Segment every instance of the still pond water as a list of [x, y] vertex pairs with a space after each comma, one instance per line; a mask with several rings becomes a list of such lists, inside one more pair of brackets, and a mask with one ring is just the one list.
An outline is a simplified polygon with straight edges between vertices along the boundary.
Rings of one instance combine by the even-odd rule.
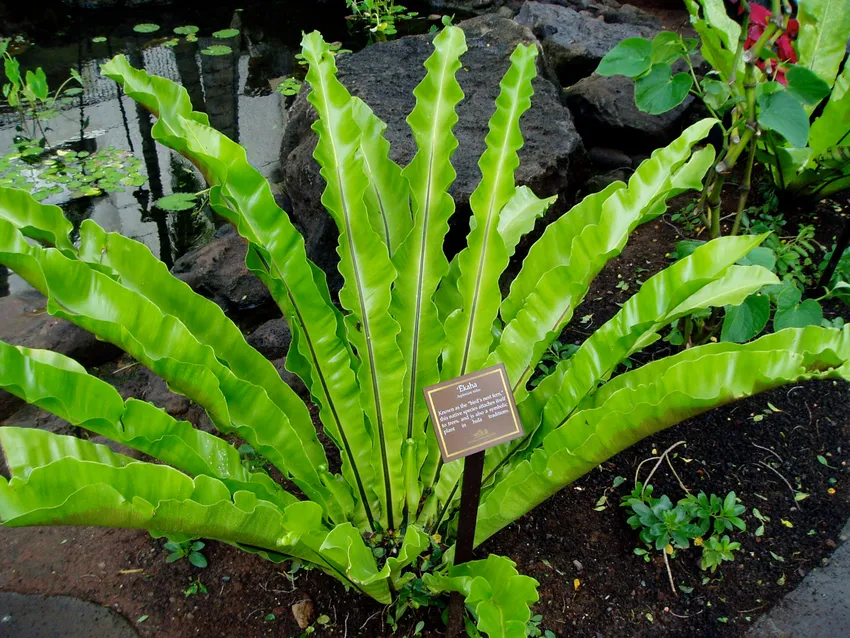
[[[271, 182], [273, 190], [281, 193], [280, 148], [290, 99], [273, 89], [287, 76], [303, 77], [304, 70], [296, 59], [302, 32], [320, 29], [327, 40], [355, 50], [367, 44], [363, 36], [349, 28], [344, 0], [297, 0], [213, 3], [175, 2], [171, 4], [85, 8], [86, 2], [68, 0], [68, 6], [55, 2], [51, 12], [25, 11], [4, 25], [2, 37], [20, 36], [14, 51], [22, 70], [44, 68], [52, 92], [69, 77], [69, 68], [77, 69], [84, 82], [83, 90], [65, 103], [57, 117], [45, 121], [47, 139], [52, 148], [93, 155], [99, 151], [125, 151], [137, 158], [140, 186], [125, 186], [122, 191], [72, 199], [67, 189], [43, 199], [45, 203], [61, 205], [76, 227], [85, 219], [92, 219], [108, 231], [116, 231], [144, 243], [167, 264], [211, 238], [219, 221], [207, 211], [166, 212], [153, 205], [161, 197], [178, 192], [197, 192], [204, 188], [200, 174], [183, 158], [154, 142], [151, 136], [153, 118], [100, 73], [100, 65], [121, 52], [136, 66], [179, 83], [187, 89], [196, 110], [208, 113], [211, 125], [246, 147], [249, 161]], [[0, 156], [14, 150], [17, 117], [10, 109], [0, 110]], [[0, 296], [14, 293], [28, 286], [0, 265]], [[405, 30], [426, 31], [430, 25], [423, 8], [423, 18], [405, 26]], [[173, 29], [188, 26], [198, 28], [195, 36], [176, 35]], [[210, 48], [219, 45], [232, 49], [222, 55], [209, 55]], [[157, 24], [158, 30], [140, 34], [136, 25]], [[211, 34], [225, 30], [236, 35], [216, 38]], [[42, 168], [30, 171], [29, 179], [35, 180]], [[420, 10], [414, 1], [404, 5]]]

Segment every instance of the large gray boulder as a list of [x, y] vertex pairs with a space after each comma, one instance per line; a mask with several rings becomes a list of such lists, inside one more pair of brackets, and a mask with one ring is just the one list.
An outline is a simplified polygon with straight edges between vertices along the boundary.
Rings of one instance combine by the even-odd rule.
[[[621, 4], [615, 0], [544, 0], [544, 4], [551, 4], [569, 8], [584, 12], [592, 17], [602, 17], [606, 22], [617, 23], [639, 24], [649, 26], [660, 27], [658, 19], [651, 14], [635, 6], [627, 4]], [[518, 12], [525, 0], [430, 0], [430, 5], [435, 9], [445, 13], [453, 11], [458, 11], [468, 13], [477, 13], [498, 11], [501, 15], [505, 12], [514, 15]], [[682, 8], [681, 0], [655, 0], [672, 8]]]
[[[485, 15], [460, 23], [466, 33], [469, 50], [462, 58], [463, 68], [457, 75], [466, 97], [458, 108], [459, 122], [454, 129], [460, 146], [452, 160], [458, 176], [451, 190], [458, 209], [453, 219], [448, 242], [449, 251], [458, 246], [468, 230], [469, 197], [481, 177], [477, 162], [484, 149], [488, 123], [493, 112], [501, 78], [509, 66], [509, 57], [519, 42], [538, 44], [531, 30], [511, 20], [491, 15]], [[432, 52], [431, 35], [404, 38], [371, 46], [357, 53], [341, 57], [338, 61], [340, 79], [351, 92], [365, 100], [388, 126], [386, 135], [392, 145], [392, 158], [403, 166], [410, 162], [416, 149], [405, 119], [414, 106], [413, 90], [425, 75], [423, 63]], [[520, 122], [526, 143], [519, 153], [520, 164], [516, 182], [530, 186], [540, 197], [575, 190], [574, 176], [585, 152], [569, 111], [560, 101], [559, 91], [542, 76], [534, 80], [532, 106]], [[317, 137], [310, 128], [316, 116], [302, 93], [292, 107], [282, 146], [281, 156], [286, 190], [292, 201], [293, 219], [305, 235], [310, 256], [335, 279], [336, 229], [320, 200], [325, 185], [313, 156]]]
[[667, 144], [677, 137], [685, 125], [685, 114], [694, 99], [689, 96], [680, 106], [660, 115], [650, 115], [639, 110], [635, 104], [634, 95], [634, 82], [625, 76], [602, 77], [595, 74], [581, 80], [566, 90], [564, 96], [584, 141], [589, 146], [608, 146], [634, 153], [647, 152]]
[[580, 12], [568, 7], [538, 2], [526, 2], [516, 17], [516, 21], [531, 28], [542, 44], [548, 65], [563, 86], [568, 86], [593, 72], [605, 54], [626, 38], [637, 37], [653, 38], [661, 29], [654, 26], [607, 21], [603, 12], [596, 17], [587, 11]]

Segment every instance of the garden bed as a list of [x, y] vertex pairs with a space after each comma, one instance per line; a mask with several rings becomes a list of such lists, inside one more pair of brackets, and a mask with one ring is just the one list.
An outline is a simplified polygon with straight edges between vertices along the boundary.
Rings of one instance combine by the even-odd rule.
[[[490, 539], [475, 552], [482, 557], [493, 551], [516, 560], [518, 569], [540, 581], [540, 600], [533, 612], [543, 616], [539, 626], [561, 636], [738, 636], [796, 585], [809, 570], [824, 563], [837, 545], [839, 532], [849, 517], [847, 441], [850, 436], [850, 387], [839, 381], [818, 381], [786, 387], [717, 409], [647, 440], [618, 455]], [[289, 607], [307, 597], [313, 602], [314, 618], [328, 616], [328, 625], [314, 624], [318, 635], [390, 636], [383, 607], [350, 591], [320, 572], [300, 570], [291, 579], [284, 568], [220, 543], [209, 542], [204, 551], [210, 565], [205, 569], [194, 568], [185, 560], [167, 565], [163, 542], [138, 531], [72, 528], [5, 529], [0, 554], [0, 590], [76, 596], [112, 607], [135, 623], [141, 636], [229, 636], [237, 625], [244, 636], [302, 635]], [[682, 440], [671, 460], [684, 484], [692, 491], [724, 494], [733, 489], [746, 507], [747, 531], [733, 535], [743, 546], [733, 563], [726, 563], [713, 575], [700, 570], [698, 549], [684, 550], [670, 563], [675, 583], [693, 591], [673, 594], [660, 553], [648, 563], [632, 552], [640, 543], [618, 501], [630, 491], [637, 464]], [[623, 254], [605, 268], [576, 316], [593, 315], [585, 327], [589, 332], [603, 323], [638, 285], [668, 262], [665, 256], [678, 236], [673, 226], [661, 219], [637, 229]], [[433, 608], [406, 613], [396, 635], [411, 635], [420, 619], [426, 622], [425, 635], [439, 635], [439, 614]], [[674, 502], [685, 495], [665, 463], [652, 479], [656, 495], [668, 494]], [[762, 537], [753, 535], [760, 523], [751, 514], [754, 506], [768, 519]], [[209, 593], [184, 594], [198, 577]], [[663, 356], [668, 345], [662, 342], [644, 357]], [[835, 231], [837, 221], [819, 226], [824, 238]], [[808, 498], [797, 503], [786, 481]], [[626, 479], [617, 489], [610, 489], [618, 475]], [[641, 473], [645, 477], [653, 463], [647, 463]], [[631, 290], [615, 287], [624, 280]]]

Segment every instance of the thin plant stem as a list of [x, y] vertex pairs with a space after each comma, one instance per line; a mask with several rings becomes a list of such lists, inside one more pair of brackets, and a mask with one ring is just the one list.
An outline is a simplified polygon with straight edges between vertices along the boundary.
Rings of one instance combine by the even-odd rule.
[[744, 179], [740, 186], [740, 194], [736, 213], [732, 229], [730, 234], [733, 236], [737, 235], [740, 229], [744, 209], [746, 205], [751, 187], [752, 175], [757, 144], [754, 140], [750, 145], [749, 153], [745, 172]]

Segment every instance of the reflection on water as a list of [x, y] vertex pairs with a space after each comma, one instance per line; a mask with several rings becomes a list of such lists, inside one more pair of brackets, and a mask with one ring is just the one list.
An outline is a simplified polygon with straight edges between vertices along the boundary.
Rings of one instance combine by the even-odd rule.
[[[100, 74], [100, 65], [121, 52], [136, 66], [179, 83], [187, 89], [195, 109], [208, 113], [211, 125], [246, 147], [248, 160], [268, 178], [274, 190], [280, 186], [279, 152], [286, 118], [285, 98], [271, 90], [272, 81], [304, 71], [295, 61], [302, 33], [320, 29], [328, 41], [341, 41], [344, 48], [357, 50], [367, 43], [364, 34], [349, 32], [344, 0], [228, 0], [212, 3], [207, 0], [187, 0], [150, 4], [129, 0], [66, 0], [62, 3], [17, 3], [14, 12], [5, 15], [0, 4], [0, 35], [24, 34], [35, 44], [17, 56], [23, 70], [44, 67], [52, 91], [68, 77], [73, 66], [85, 80], [84, 92], [56, 118], [48, 121], [47, 137], [52, 146], [91, 153], [111, 147], [132, 152], [143, 164], [144, 186], [91, 198], [69, 199], [69, 195], [51, 195], [45, 202], [61, 205], [77, 229], [85, 218], [144, 243], [169, 266], [178, 257], [210, 238], [217, 222], [208, 212], [169, 213], [154, 207], [155, 200], [175, 192], [196, 192], [203, 188], [203, 180], [191, 163], [151, 140], [152, 117], [119, 91], [117, 84]], [[428, 4], [423, 0], [409, 0], [403, 4], [421, 12], [422, 19], [400, 25], [401, 32], [425, 32], [439, 19], [428, 19]], [[15, 115], [0, 108], [0, 156], [12, 149]], [[23, 289], [26, 284], [0, 266], [0, 296]], [[176, 46], [163, 46], [175, 37], [174, 28], [188, 25], [198, 26], [196, 42], [178, 36]], [[225, 43], [233, 52], [220, 56], [202, 55], [203, 48]], [[238, 36], [219, 41], [210, 35], [228, 27], [239, 30]], [[139, 34], [132, 27], [153, 22], [161, 28], [154, 33]]]
[[[110, 147], [128, 150], [143, 160], [143, 173], [148, 180], [141, 188], [109, 193], [93, 198], [70, 199], [68, 194], [51, 195], [44, 202], [61, 205], [77, 229], [84, 219], [92, 219], [108, 231], [116, 231], [144, 243], [170, 267], [175, 259], [213, 236], [215, 221], [207, 211], [166, 212], [154, 207], [155, 200], [175, 192], [196, 192], [204, 188], [201, 176], [188, 161], [153, 141], [151, 133], [154, 118], [134, 101], [122, 94], [117, 84], [101, 75], [99, 66], [116, 53], [124, 53], [135, 66], [185, 86], [196, 110], [207, 112], [211, 125], [246, 147], [249, 161], [275, 185], [280, 181], [279, 152], [286, 117], [285, 98], [269, 89], [268, 78], [258, 77], [255, 66], [281, 74], [295, 69], [294, 51], [288, 45], [273, 46], [274, 64], [256, 64], [272, 47], [255, 47], [248, 36], [241, 35], [226, 41], [234, 51], [229, 55], [209, 56], [199, 53], [204, 47], [221, 42], [209, 37], [200, 37], [196, 43], [181, 40], [178, 46], [168, 47], [134, 38], [125, 39], [120, 49], [114, 48], [111, 40], [101, 45], [55, 48], [54, 57], [77, 53], [48, 70], [52, 87], [58, 86], [70, 65], [77, 68], [85, 81], [84, 91], [74, 107], [63, 110], [60, 116], [49, 121], [48, 139], [53, 147], [61, 146], [91, 153]], [[1, 113], [0, 118], [0, 155], [11, 149], [16, 132], [13, 113]], [[1, 272], [0, 297], [27, 287], [17, 276]], [[41, 47], [39, 56], [24, 54], [19, 57], [23, 69], [41, 65], [45, 47]]]

